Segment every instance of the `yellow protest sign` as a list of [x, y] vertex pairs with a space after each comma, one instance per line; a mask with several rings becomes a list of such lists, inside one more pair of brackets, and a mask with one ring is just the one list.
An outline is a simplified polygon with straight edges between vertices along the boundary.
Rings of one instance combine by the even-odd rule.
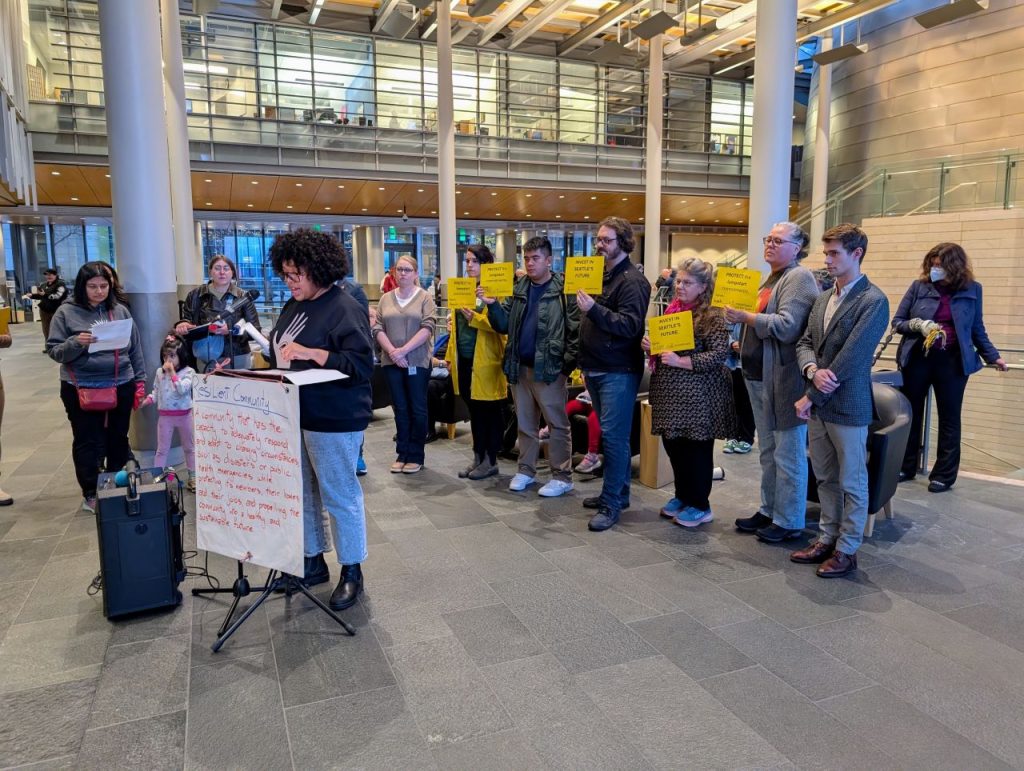
[[475, 278], [467, 277], [460, 278], [454, 277], [447, 280], [448, 290], [448, 304], [450, 309], [470, 308], [474, 308], [477, 302], [476, 293], [476, 289], [477, 283]]
[[487, 297], [499, 298], [511, 296], [513, 292], [514, 276], [514, 265], [510, 263], [490, 263], [481, 265], [480, 283]]
[[649, 336], [651, 343], [651, 354], [658, 354], [669, 351], [674, 352], [692, 350], [695, 346], [692, 312], [684, 311], [650, 318], [649, 323]]
[[580, 289], [593, 297], [601, 294], [603, 287], [604, 257], [598, 256], [588, 256], [586, 257], [570, 257], [566, 259], [564, 293], [574, 295]]
[[758, 303], [758, 289], [761, 282], [761, 274], [758, 270], [720, 266], [717, 271], [711, 305], [715, 307], [723, 307], [727, 306], [739, 310], [756, 312]]
[[0, 335], [5, 335], [9, 334], [9, 324], [11, 316], [11, 307], [0, 309]]

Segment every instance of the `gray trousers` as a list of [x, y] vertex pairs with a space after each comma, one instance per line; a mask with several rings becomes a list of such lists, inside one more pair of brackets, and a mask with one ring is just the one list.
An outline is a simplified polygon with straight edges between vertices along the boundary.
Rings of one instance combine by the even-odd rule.
[[818, 493], [821, 506], [820, 529], [820, 541], [836, 545], [837, 550], [849, 555], [856, 553], [862, 542], [868, 515], [868, 485], [866, 441], [868, 426], [846, 426], [826, 422], [814, 416], [809, 422], [809, 443], [812, 467], [818, 482]]
[[549, 427], [548, 456], [553, 478], [567, 482], [572, 482], [571, 460], [572, 452], [569, 419], [566, 413], [567, 392], [565, 375], [560, 375], [553, 383], [547, 384], [536, 381], [533, 368], [520, 367], [518, 381], [512, 389], [517, 415], [519, 453], [518, 472], [532, 477], [536, 477], [536, 465], [540, 448], [540, 442], [538, 434], [541, 415]]
[[776, 525], [789, 529], [802, 529], [805, 525], [807, 486], [807, 425], [803, 424], [789, 429], [768, 429], [767, 407], [764, 402], [764, 385], [762, 381], [745, 380], [754, 417], [761, 469], [760, 512], [771, 519]]

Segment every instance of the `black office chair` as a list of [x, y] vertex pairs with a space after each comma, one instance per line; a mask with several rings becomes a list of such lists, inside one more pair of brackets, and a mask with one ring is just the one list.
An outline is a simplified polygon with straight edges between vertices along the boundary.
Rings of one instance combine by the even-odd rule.
[[[887, 384], [874, 382], [872, 388], [876, 417], [875, 421], [869, 426], [867, 467], [868, 471], [868, 508], [869, 514], [864, 535], [868, 537], [872, 536], [876, 513], [883, 510], [887, 519], [893, 518], [891, 500], [896, 491], [903, 459], [909, 437], [912, 413], [910, 403], [900, 391]], [[817, 483], [808, 457], [808, 501], [818, 502]]]

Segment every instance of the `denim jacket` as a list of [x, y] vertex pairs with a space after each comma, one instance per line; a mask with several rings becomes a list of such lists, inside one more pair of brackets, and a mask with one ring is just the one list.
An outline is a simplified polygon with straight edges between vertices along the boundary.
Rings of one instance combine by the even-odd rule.
[[[989, 339], [983, 319], [982, 285], [977, 282], [972, 282], [952, 295], [950, 306], [955, 330], [962, 360], [964, 374], [969, 375], [983, 369], [982, 358], [988, 363], [993, 363], [1001, 356]], [[939, 292], [930, 281], [916, 279], [906, 292], [892, 320], [892, 328], [903, 336], [897, 351], [897, 362], [901, 369], [907, 365], [914, 345], [922, 340], [920, 333], [914, 332], [909, 328], [909, 320], [916, 318], [933, 321], [939, 304]]]

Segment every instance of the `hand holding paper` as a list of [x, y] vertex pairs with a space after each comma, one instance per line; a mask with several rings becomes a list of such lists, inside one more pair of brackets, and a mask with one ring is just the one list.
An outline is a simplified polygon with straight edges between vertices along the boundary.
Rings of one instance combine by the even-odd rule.
[[111, 350], [119, 350], [128, 346], [130, 341], [133, 324], [132, 318], [98, 322], [91, 327], [89, 331], [93, 339], [88, 348], [88, 353], [93, 353]]

